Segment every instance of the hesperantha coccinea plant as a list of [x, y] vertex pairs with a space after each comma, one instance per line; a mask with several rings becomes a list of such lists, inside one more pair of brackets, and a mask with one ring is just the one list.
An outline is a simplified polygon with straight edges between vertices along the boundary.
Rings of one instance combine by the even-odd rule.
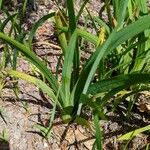
[[[52, 116], [53, 120], [56, 107], [61, 112], [62, 118], [65, 123], [77, 122], [78, 123], [86, 126], [90, 130], [95, 133], [96, 141], [94, 146], [98, 149], [102, 149], [102, 142], [101, 131], [99, 125], [99, 120], [107, 118], [104, 110], [107, 105], [113, 101], [112, 98], [118, 95], [121, 97], [128, 97], [135, 94], [140, 91], [145, 90], [145, 85], [149, 84], [150, 80], [150, 75], [148, 67], [149, 57], [150, 41], [150, 15], [148, 15], [148, 8], [145, 0], [141, 1], [127, 0], [119, 0], [105, 1], [103, 6], [107, 13], [108, 18], [107, 22], [101, 18], [96, 16], [92, 16], [87, 9], [88, 15], [86, 16], [92, 20], [94, 29], [100, 29], [100, 32], [93, 34], [88, 31], [86, 27], [82, 28], [78, 23], [81, 15], [85, 11], [85, 7], [89, 0], [84, 0], [78, 12], [75, 12], [74, 4], [74, 0], [66, 0], [66, 7], [64, 12], [61, 8], [56, 12], [52, 12], [44, 16], [34, 24], [30, 32], [27, 40], [24, 38], [18, 38], [23, 36], [23, 31], [19, 30], [18, 29], [16, 38], [8, 35], [1, 30], [0, 35], [0, 39], [11, 47], [19, 52], [28, 59], [28, 61], [37, 67], [46, 80], [47, 82], [22, 72], [17, 71], [15, 66], [13, 69], [4, 69], [3, 73], [6, 75], [12, 76], [16, 78], [20, 78], [34, 84], [41, 89], [44, 93], [48, 95], [54, 107]], [[57, 34], [58, 44], [61, 49], [61, 58], [63, 63], [62, 68], [62, 72], [57, 76], [61, 76], [59, 81], [53, 73], [34, 52], [32, 49], [33, 38], [37, 30], [46, 20], [54, 17], [55, 29]], [[91, 109], [93, 121], [95, 125], [95, 128], [81, 115], [81, 111], [86, 105]], [[81, 59], [81, 55], [82, 51], [86, 51], [86, 46], [80, 47], [85, 43], [92, 43], [92, 51], [87, 60], [83, 62]], [[17, 29], [17, 22], [14, 28]], [[5, 26], [4, 21], [1, 26]]]

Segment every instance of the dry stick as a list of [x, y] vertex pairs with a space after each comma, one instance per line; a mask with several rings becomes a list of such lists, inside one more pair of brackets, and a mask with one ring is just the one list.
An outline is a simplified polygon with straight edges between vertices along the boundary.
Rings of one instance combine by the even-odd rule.
[[34, 45], [38, 44], [43, 45], [48, 45], [49, 46], [57, 49], [61, 49], [61, 47], [57, 45], [47, 42], [41, 41], [43, 42], [37, 42], [32, 44]]

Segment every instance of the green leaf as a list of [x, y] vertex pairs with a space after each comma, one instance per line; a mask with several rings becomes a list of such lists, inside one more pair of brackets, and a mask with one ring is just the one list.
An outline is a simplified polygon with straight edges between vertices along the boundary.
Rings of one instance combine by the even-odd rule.
[[[12, 27], [14, 27], [10, 29], [10, 30], [14, 29], [15, 33], [17, 29], [18, 32], [21, 32], [21, 27], [17, 22], [17, 20], [18, 12], [14, 14], [12, 14], [16, 16], [11, 17], [12, 15], [7, 9], [3, 9], [4, 14], [8, 17], [7, 18], [3, 23], [7, 20], [8, 20], [9, 17], [11, 22], [12, 22]], [[15, 14], [16, 14], [17, 15], [15, 15]], [[7, 22], [6, 23], [7, 25]], [[9, 34], [10, 34], [10, 33], [9, 32]]]
[[20, 78], [34, 84], [35, 85], [39, 88], [50, 97], [52, 101], [57, 102], [58, 106], [61, 107], [60, 103], [59, 103], [57, 98], [54, 93], [52, 89], [41, 80], [32, 76], [26, 74], [21, 72], [12, 70], [8, 70], [7, 73], [12, 76], [19, 78]]
[[117, 18], [118, 16], [117, 21], [117, 26], [118, 30], [120, 28], [122, 28], [126, 13], [127, 5], [128, 7], [128, 1], [130, 0], [120, 0], [119, 8]]
[[129, 17], [132, 21], [133, 15], [133, 9], [132, 0], [128, 0], [128, 9]]
[[98, 17], [96, 16], [95, 16], [93, 18], [95, 22], [97, 22], [99, 26], [104, 27], [106, 30], [109, 35], [110, 33], [110, 29], [108, 25], [102, 20]]
[[67, 41], [66, 36], [64, 32], [63, 33], [61, 29], [64, 25], [63, 22], [61, 18], [61, 14], [62, 16], [61, 12], [57, 11], [59, 12], [55, 13], [55, 22], [57, 30], [58, 37], [60, 45], [62, 49], [64, 55], [65, 57], [67, 45]]
[[22, 44], [19, 42], [4, 34], [0, 32], [0, 39], [1, 39], [8, 43], [21, 52], [37, 67], [44, 75], [47, 79], [51, 85], [52, 89], [56, 92], [54, 93], [57, 93], [59, 86], [59, 85], [56, 79], [53, 74], [52, 74], [50, 70], [48, 70], [44, 63], [35, 55], [35, 53], [30, 50], [26, 45]]
[[69, 106], [70, 104], [69, 100], [70, 96], [70, 89], [71, 81], [71, 77], [73, 62], [74, 55], [76, 46], [77, 39], [77, 35], [76, 30], [72, 35], [66, 51], [67, 51], [64, 61], [63, 71], [62, 76], [62, 89], [65, 96], [65, 100], [64, 101], [65, 107]]
[[36, 32], [39, 27], [47, 20], [55, 15], [55, 13], [53, 12], [49, 14], [44, 16], [35, 23], [32, 28], [29, 35], [28, 41], [30, 49], [31, 49], [32, 46], [31, 45]]
[[88, 2], [90, 1], [88, 0], [84, 0], [83, 4], [81, 6], [76, 18], [76, 22], [78, 22], [79, 18], [81, 15], [83, 11], [83, 10]]
[[[86, 72], [88, 76], [86, 81], [84, 85], [83, 94], [86, 94], [87, 91], [91, 81], [95, 73], [101, 59], [108, 55], [111, 51], [124, 42], [129, 39], [133, 37], [146, 29], [150, 27], [150, 16], [148, 15], [141, 18], [135, 22], [129, 25], [121, 30], [117, 32], [116, 30], [113, 31], [107, 40], [103, 45], [98, 47], [96, 50], [96, 51], [87, 64], [83, 70], [84, 73], [83, 74], [85, 79], [85, 74]], [[81, 75], [81, 78], [83, 81], [82, 77]]]
[[9, 140], [9, 135], [8, 131], [4, 129], [2, 132], [1, 134], [0, 132], [0, 140], [2, 140], [6, 142], [10, 141]]
[[129, 140], [133, 138], [135, 136], [136, 136], [141, 133], [146, 131], [150, 130], [150, 125], [147, 125], [147, 126], [140, 128], [125, 134], [126, 135], [123, 135], [117, 139], [120, 141], [125, 140]]
[[150, 74], [146, 74], [134, 73], [136, 74], [131, 74], [121, 75], [108, 79], [102, 80], [93, 84], [90, 85], [88, 91], [89, 94], [93, 95], [104, 92], [107, 92], [111, 90], [119, 87], [126, 88], [130, 87], [132, 85], [143, 83], [149, 83], [150, 81]]
[[95, 45], [97, 45], [98, 37], [90, 33], [83, 29], [78, 29], [75, 31], [79, 34], [77, 35], [80, 36], [90, 42], [94, 44]]
[[[13, 50], [13, 57], [12, 64], [13, 62], [12, 67], [15, 71], [17, 67], [17, 63], [18, 51], [15, 47]], [[26, 34], [24, 32], [20, 32], [17, 36], [16, 39], [17, 41], [23, 43], [23, 41], [25, 37]]]
[[99, 122], [99, 117], [96, 113], [94, 116], [94, 118], [95, 130], [96, 144], [98, 150], [102, 150], [102, 133], [100, 127], [101, 129]]
[[81, 103], [85, 105], [90, 107], [91, 109], [92, 107], [93, 112], [96, 112], [97, 116], [98, 114], [100, 118], [104, 120], [107, 120], [107, 118], [103, 112], [100, 106], [96, 103], [94, 102], [96, 101], [92, 99], [94, 98], [90, 98], [86, 95], [82, 95], [80, 101]]
[[146, 150], [149, 150], [150, 146], [150, 144], [149, 142], [146, 146]]
[[75, 11], [74, 6], [74, 1], [72, 0], [66, 0], [68, 12], [69, 18], [69, 29], [71, 33], [72, 34], [76, 28], [76, 21], [75, 14], [74, 9]]
[[45, 138], [48, 131], [48, 128], [44, 127], [42, 124], [38, 124], [34, 125], [34, 127], [40, 130], [41, 133]]
[[4, 0], [0, 0], [0, 11], [2, 9], [3, 1]]
[[142, 13], [147, 14], [148, 13], [147, 0], [137, 0], [137, 2], [139, 6]]
[[8, 16], [6, 20], [0, 25], [0, 31], [3, 32], [5, 27], [9, 21], [10, 21], [14, 22], [12, 21], [14, 17], [15, 18], [17, 14], [16, 12], [15, 14]]

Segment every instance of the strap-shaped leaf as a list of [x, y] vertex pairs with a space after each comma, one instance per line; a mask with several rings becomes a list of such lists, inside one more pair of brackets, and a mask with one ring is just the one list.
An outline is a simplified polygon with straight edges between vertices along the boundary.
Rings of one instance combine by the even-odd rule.
[[[126, 41], [127, 40], [133, 37], [146, 29], [150, 27], [150, 15], [148, 15], [141, 18], [135, 22], [129, 25], [121, 30], [117, 32], [116, 30], [113, 31], [106, 42], [105, 42], [103, 46], [98, 47], [95, 54], [92, 56], [90, 60], [87, 64], [83, 70], [83, 72], [87, 73], [88, 76], [85, 85], [84, 83], [84, 87], [83, 94], [86, 94], [87, 91], [91, 81], [95, 73], [101, 59], [108, 55], [109, 53], [119, 45]], [[85, 78], [85, 74], [83, 73], [84, 74], [84, 78]]]
[[99, 81], [99, 82], [92, 84], [89, 86], [88, 93], [93, 95], [104, 92], [108, 92], [113, 89], [115, 89], [119, 87], [122, 87], [121, 90], [124, 88], [127, 88], [131, 86], [132, 85], [143, 83], [149, 83], [150, 81], [150, 74], [141, 74], [137, 73], [139, 74], [133, 74], [121, 75], [108, 79]]
[[61, 18], [61, 13], [59, 10], [56, 14], [55, 12], [55, 18], [56, 26], [57, 30], [56, 28], [57, 31], [59, 42], [63, 52], [64, 56], [65, 56], [66, 51], [65, 51], [67, 47], [67, 41], [66, 36], [64, 32], [63, 33], [61, 29], [64, 25], [64, 24]]
[[1, 10], [3, 2], [3, 0], [0, 0], [0, 10]]
[[95, 114], [94, 117], [95, 133], [96, 141], [96, 145], [98, 150], [102, 150], [102, 133], [101, 128], [99, 122], [99, 118], [98, 114]]
[[72, 34], [76, 28], [76, 20], [75, 15], [74, 2], [73, 0], [66, 0], [67, 7], [68, 11], [69, 25], [69, 29], [71, 33]]
[[37, 78], [26, 74], [21, 72], [12, 70], [8, 70], [7, 73], [12, 76], [19, 78], [20, 78], [34, 84], [35, 85], [39, 88], [51, 98], [51, 100], [57, 102], [57, 104], [61, 107], [60, 103], [58, 102], [57, 97], [54, 93], [52, 89], [41, 80]]
[[62, 78], [62, 89], [65, 96], [65, 98], [64, 102], [66, 106], [67, 108], [67, 106], [70, 102], [69, 103], [70, 91], [71, 77], [73, 62], [74, 55], [75, 51], [77, 38], [77, 35], [76, 30], [72, 35], [66, 51], [67, 51], [66, 55], [65, 56], [63, 69]]
[[118, 13], [117, 16], [117, 26], [118, 28], [122, 28], [124, 20], [126, 13], [126, 9], [128, 5], [128, 0], [120, 0], [119, 5], [119, 11], [116, 13]]
[[150, 130], [150, 125], [147, 125], [147, 126], [140, 128], [125, 134], [118, 138], [119, 141], [125, 140], [129, 140], [133, 138], [135, 136], [136, 136], [141, 133], [145, 131], [146, 131]]
[[14, 14], [9, 16], [8, 17], [5, 21], [4, 19], [4, 21], [1, 25], [0, 27], [0, 31], [3, 32], [5, 27], [9, 21], [12, 21], [15, 16], [16, 18], [17, 13]]
[[59, 86], [59, 85], [56, 79], [53, 74], [52, 74], [50, 70], [48, 70], [44, 63], [36, 56], [34, 52], [33, 52], [27, 47], [23, 44], [22, 44], [19, 42], [4, 34], [0, 32], [0, 39], [1, 39], [8, 43], [21, 52], [37, 67], [44, 75], [47, 79], [51, 85], [52, 89], [56, 92], [54, 93], [57, 93]]
[[[96, 35], [90, 33], [86, 30], [85, 29], [81, 29], [77, 28], [76, 31], [78, 34], [78, 36], [80, 36], [85, 39], [85, 40], [90, 42], [94, 44], [95, 46], [97, 44], [98, 38]], [[60, 27], [57, 29], [59, 29], [63, 32], [67, 32], [68, 30], [68, 28], [63, 26], [64, 27]]]
[[80, 36], [86, 40], [94, 44], [95, 45], [96, 45], [98, 41], [98, 37], [90, 33], [83, 29], [78, 29], [76, 30], [78, 34], [78, 36]]
[[76, 17], [76, 22], [78, 22], [79, 18], [81, 15], [86, 5], [89, 1], [90, 0], [84, 0], [84, 1], [81, 6], [79, 11]]
[[137, 0], [137, 2], [139, 6], [142, 13], [147, 14], [148, 13], [147, 0]]
[[31, 48], [32, 41], [35, 34], [35, 33], [40, 26], [48, 19], [54, 16], [56, 14], [53, 12], [49, 14], [44, 16], [36, 22], [33, 26], [29, 35], [28, 41], [29, 43], [29, 47]]

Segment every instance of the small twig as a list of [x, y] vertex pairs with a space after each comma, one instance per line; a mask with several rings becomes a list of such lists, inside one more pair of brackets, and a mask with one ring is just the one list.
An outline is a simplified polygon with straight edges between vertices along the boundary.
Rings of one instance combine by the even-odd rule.
[[43, 42], [37, 42], [32, 44], [34, 45], [38, 44], [43, 45], [48, 45], [49, 46], [57, 49], [61, 49], [61, 47], [57, 45], [47, 42], [41, 41]]

